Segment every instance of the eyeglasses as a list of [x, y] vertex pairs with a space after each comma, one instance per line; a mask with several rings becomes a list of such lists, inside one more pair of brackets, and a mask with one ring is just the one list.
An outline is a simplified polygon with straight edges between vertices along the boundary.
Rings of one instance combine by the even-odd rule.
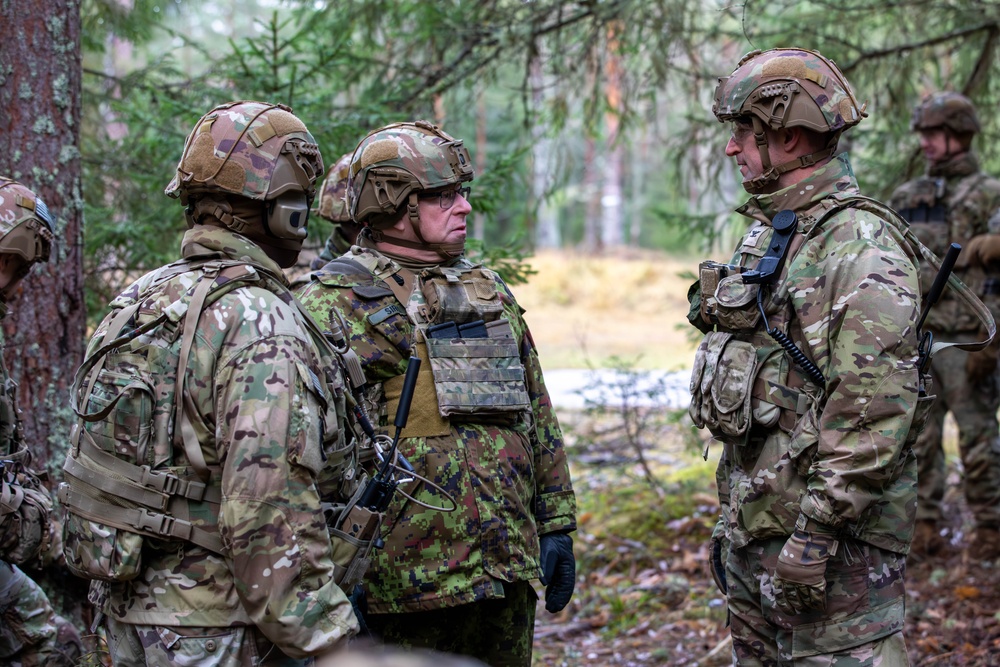
[[459, 187], [457, 188], [434, 193], [417, 195], [422, 199], [437, 199], [442, 210], [450, 209], [454, 205], [457, 195], [460, 195], [467, 200], [471, 191], [471, 187]]
[[751, 121], [742, 121], [738, 120], [731, 123], [731, 135], [734, 141], [739, 142], [743, 141], [754, 129]]

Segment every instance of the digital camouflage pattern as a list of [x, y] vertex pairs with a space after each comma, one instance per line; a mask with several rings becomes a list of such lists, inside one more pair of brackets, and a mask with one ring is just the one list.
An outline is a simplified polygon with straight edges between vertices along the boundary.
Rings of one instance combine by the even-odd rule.
[[[959, 428], [959, 449], [964, 469], [963, 488], [978, 525], [1000, 527], [1000, 433], [996, 416], [1000, 403], [1000, 380], [997, 373], [996, 343], [980, 353], [966, 353], [951, 347], [932, 357], [931, 370], [936, 398], [925, 427], [916, 445], [919, 485], [918, 521], [937, 521], [942, 518], [941, 503], [946, 488], [946, 469], [942, 443], [945, 415], [951, 411]], [[929, 164], [925, 175], [901, 185], [893, 194], [889, 203], [907, 219], [916, 236], [940, 258], [952, 242], [967, 246], [972, 238], [1000, 237], [989, 228], [989, 219], [1000, 207], [1000, 181], [982, 173], [975, 153], [967, 152], [937, 164]], [[925, 321], [925, 329], [933, 332], [936, 341], [972, 342], [984, 339], [978, 317], [950, 290], [946, 290]], [[979, 264], [971, 253], [961, 253], [953, 271], [988, 307], [995, 317], [1000, 317], [1000, 266]], [[921, 273], [921, 288], [926, 294], [933, 282], [934, 270], [923, 262]]]
[[826, 606], [824, 610], [788, 615], [779, 608], [774, 591], [773, 576], [785, 539], [777, 538], [754, 542], [732, 554], [727, 563], [728, 593], [734, 662], [742, 667], [786, 665], [822, 667], [882, 667], [907, 664], [902, 632], [903, 624], [905, 558], [899, 554], [877, 548], [862, 542], [846, 540], [826, 568]]
[[968, 98], [958, 93], [952, 92], [938, 92], [927, 96], [915, 107], [911, 120], [911, 130], [916, 131], [944, 127], [959, 135], [978, 133], [981, 129], [974, 106]]
[[[397, 496], [387, 512], [385, 547], [378, 551], [366, 585], [372, 614], [425, 611], [504, 596], [502, 582], [526, 581], [540, 576], [538, 534], [575, 529], [575, 502], [559, 425], [546, 390], [537, 353], [519, 307], [505, 284], [497, 278], [496, 285], [526, 373], [533, 422], [518, 421], [512, 425], [440, 420], [432, 387], [419, 383], [407, 430], [415, 423], [441, 435], [402, 438], [399, 450], [418, 472], [444, 488], [458, 503], [458, 511], [448, 512], [423, 508]], [[368, 381], [379, 389], [403, 374], [413, 349], [413, 325], [388, 286], [388, 281], [413, 275], [373, 250], [356, 248], [346, 257], [361, 264], [353, 274], [321, 270], [297, 296], [322, 327], [334, 310], [346, 319], [352, 347], [361, 359]], [[424, 486], [409, 485], [405, 490], [429, 505], [448, 506], [447, 500]], [[382, 428], [387, 427], [387, 399], [377, 391], [375, 411], [382, 414]], [[413, 290], [407, 308], [419, 308], [425, 304], [421, 290]]]
[[[860, 194], [847, 157], [841, 154], [799, 182], [771, 194], [754, 196], [737, 211], [754, 221], [730, 263], [754, 268], [768, 247], [773, 231], [769, 222], [782, 209], [797, 212], [801, 245], [791, 253], [766, 305], [770, 325], [784, 331], [825, 376], [825, 388], [817, 387], [789, 362], [758, 321], [752, 333], [736, 333], [731, 339], [749, 344], [764, 363], [749, 378], [772, 388], [766, 395], [753, 394], [754, 421], [742, 437], [713, 431], [725, 443], [717, 474], [723, 516], [718, 533], [726, 536], [732, 554], [761, 548], [761, 543], [783, 545], [801, 516], [818, 523], [841, 539], [895, 554], [907, 553], [912, 535], [916, 500], [916, 463], [912, 448], [918, 399], [917, 340], [915, 328], [920, 302], [915, 253], [899, 224], [875, 209], [838, 204]], [[817, 643], [836, 626], [835, 617], [817, 616], [804, 630]], [[828, 651], [846, 649], [882, 637], [861, 626], [843, 644], [826, 643]], [[794, 419], [787, 422], [765, 409], [768, 400]], [[802, 403], [785, 403], [783, 393], [802, 396]], [[741, 605], [730, 581], [731, 600]], [[828, 598], [838, 591], [828, 581]], [[902, 598], [900, 592], [898, 621], [902, 623]], [[764, 613], [771, 609], [764, 597]], [[721, 335], [713, 331], [705, 340]]]
[[[182, 253], [189, 262], [212, 258], [237, 260], [270, 277], [265, 284], [238, 287], [208, 306], [199, 320], [185, 378], [184, 402], [208, 467], [221, 469], [222, 503], [218, 523], [227, 558], [191, 543], [144, 538], [141, 572], [134, 580], [104, 585], [96, 581], [91, 590], [107, 617], [131, 626], [154, 626], [161, 635], [168, 630], [181, 634], [199, 627], [207, 637], [221, 628], [254, 625], [253, 640], [273, 644], [288, 657], [303, 658], [342, 644], [359, 629], [349, 601], [333, 581], [332, 548], [320, 500], [344, 500], [343, 479], [326, 468], [327, 457], [344, 449], [343, 396], [328, 395], [316, 379], [325, 375], [317, 350], [291, 294], [276, 287], [282, 279], [279, 267], [254, 243], [221, 227], [198, 226], [184, 234]], [[145, 296], [138, 317], [141, 326], [192, 287], [204, 269], [196, 269], [171, 278]], [[174, 447], [172, 432], [153, 434], [147, 456], [159, 467], [185, 468], [192, 465], [182, 448]], [[150, 275], [130, 287], [120, 298], [137, 298], [151, 282]], [[97, 341], [109, 323], [104, 321], [94, 335]], [[160, 403], [170, 398], [168, 410], [176, 398], [158, 393]]]
[[730, 77], [720, 77], [712, 110], [720, 121], [736, 120], [742, 117], [755, 116], [773, 129], [784, 127], [804, 127], [821, 133], [842, 131], [859, 123], [865, 115], [864, 106], [859, 104], [850, 85], [833, 62], [816, 52], [802, 49], [773, 49], [765, 52], [755, 51], [744, 56]]
[[[188, 195], [200, 192], [222, 192], [262, 201], [272, 194], [272, 180], [278, 160], [289, 141], [296, 140], [295, 159], [314, 180], [323, 172], [323, 163], [315, 140], [301, 120], [294, 116], [288, 107], [257, 102], [241, 101], [218, 106], [200, 119], [188, 137], [175, 175], [164, 191], [170, 197], [180, 197], [185, 204]], [[311, 185], [306, 190], [310, 198], [314, 191]]]
[[399, 123], [384, 127], [371, 133], [363, 139], [353, 153], [347, 195], [348, 208], [352, 219], [360, 224], [376, 226], [394, 223], [398, 217], [398, 211], [412, 193], [431, 191], [474, 179], [474, 169], [467, 150], [462, 143], [426, 121], [417, 121], [413, 123]]

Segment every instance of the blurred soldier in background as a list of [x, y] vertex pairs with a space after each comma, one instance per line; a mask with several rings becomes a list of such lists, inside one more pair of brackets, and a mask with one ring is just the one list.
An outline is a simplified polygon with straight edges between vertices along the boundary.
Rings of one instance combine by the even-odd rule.
[[361, 226], [351, 220], [346, 200], [349, 169], [353, 153], [346, 153], [329, 170], [319, 190], [317, 212], [320, 217], [332, 223], [334, 227], [320, 255], [312, 261], [311, 270], [317, 270], [333, 259], [347, 253], [356, 242]]
[[[21, 667], [50, 665], [59, 667], [73, 665], [80, 656], [82, 647], [79, 635], [73, 626], [55, 613], [45, 593], [17, 565], [39, 565], [57, 558], [61, 550], [61, 526], [50, 518], [52, 503], [47, 490], [31, 469], [31, 453], [22, 440], [17, 408], [16, 387], [0, 355], [0, 524], [0, 664]], [[48, 261], [54, 236], [53, 222], [43, 201], [30, 190], [15, 181], [0, 177], [0, 319], [8, 313], [8, 300], [19, 282], [27, 275], [34, 263]]]
[[243, 101], [220, 105], [200, 119], [188, 137], [176, 173], [165, 194], [181, 199], [189, 227], [181, 243], [182, 259], [145, 275], [119, 296], [93, 338], [74, 387], [79, 421], [64, 469], [67, 482], [60, 487], [60, 498], [69, 510], [65, 548], [68, 564], [80, 575], [94, 580], [90, 596], [106, 617], [107, 636], [114, 665], [302, 665], [345, 644], [359, 628], [351, 603], [335, 582], [334, 553], [320, 501], [349, 499], [357, 486], [352, 452], [345, 436], [343, 385], [330, 346], [290, 294], [281, 269], [294, 263], [306, 236], [309, 208], [323, 165], [318, 147], [304, 124], [285, 106]]
[[[983, 300], [995, 315], [1000, 313], [1000, 235], [989, 231], [988, 219], [1000, 206], [1000, 181], [982, 173], [971, 142], [980, 129], [974, 105], [965, 97], [951, 91], [928, 95], [913, 111], [911, 129], [917, 132], [926, 163], [925, 175], [901, 185], [892, 195], [891, 204], [908, 222], [920, 241], [942, 258], [951, 242], [965, 246], [953, 272]], [[916, 553], [933, 556], [943, 548], [941, 502], [945, 492], [946, 466], [942, 443], [944, 418], [951, 410], [959, 429], [959, 450], [964, 472], [963, 489], [977, 526], [969, 542], [972, 557], [987, 560], [1000, 557], [1000, 445], [997, 416], [1000, 399], [997, 370], [998, 342], [982, 350], [968, 354], [951, 347], [935, 355], [931, 367], [934, 390], [938, 397], [916, 446], [919, 484], [916, 532], [913, 545]], [[949, 290], [929, 314], [925, 326], [939, 340], [967, 342], [984, 338], [978, 317]], [[923, 263], [920, 282], [925, 296], [933, 281], [934, 269]]]
[[560, 429], [544, 383], [536, 351], [520, 307], [498, 274], [464, 260], [469, 188], [474, 169], [464, 145], [430, 123], [421, 121], [389, 125], [367, 135], [353, 153], [347, 199], [352, 219], [364, 226], [356, 247], [313, 274], [312, 282], [297, 294], [320, 325], [343, 318], [363, 368], [375, 414], [382, 414], [381, 427], [393, 424], [410, 355], [422, 358], [413, 405], [399, 448], [421, 483], [404, 488], [413, 498], [397, 497], [386, 514], [389, 533], [368, 577], [369, 627], [387, 643], [428, 648], [475, 657], [494, 667], [530, 666], [536, 599], [530, 580], [541, 577], [546, 586], [546, 608], [554, 614], [568, 604], [574, 587], [575, 565], [570, 534], [575, 528], [575, 501]]
[[837, 154], [840, 133], [860, 122], [866, 113], [837, 65], [816, 52], [797, 49], [776, 49], [745, 55], [731, 75], [719, 79], [713, 111], [719, 121], [732, 124], [726, 152], [738, 165], [751, 198], [738, 211], [752, 223], [729, 263], [703, 262], [692, 296], [691, 322], [706, 334], [697, 352], [692, 379], [691, 418], [724, 444], [717, 475], [722, 516], [713, 536], [713, 571], [729, 603], [734, 661], [740, 665], [904, 665], [908, 662], [903, 638], [905, 557], [912, 534], [916, 487], [915, 440], [920, 386], [916, 329], [919, 301], [916, 247], [905, 238], [905, 223], [884, 205], [861, 196], [846, 154]]

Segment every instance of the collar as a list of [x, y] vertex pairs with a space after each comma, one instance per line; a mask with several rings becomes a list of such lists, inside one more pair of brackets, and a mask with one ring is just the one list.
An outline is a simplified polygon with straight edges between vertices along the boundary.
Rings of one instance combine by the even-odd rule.
[[753, 196], [736, 211], [740, 214], [769, 224], [771, 219], [781, 210], [803, 211], [834, 193], [860, 193], [858, 185], [846, 153], [841, 153], [833, 158], [806, 178], [781, 190], [772, 193]]
[[932, 177], [962, 177], [979, 172], [979, 162], [978, 158], [974, 152], [970, 150], [940, 163], [933, 164], [928, 164], [926, 172], [927, 176]]
[[268, 256], [262, 248], [249, 239], [226, 228], [199, 224], [185, 232], [181, 243], [182, 255], [185, 259], [201, 258], [213, 255], [248, 263], [271, 274], [283, 284], [288, 285], [287, 280], [278, 264]]

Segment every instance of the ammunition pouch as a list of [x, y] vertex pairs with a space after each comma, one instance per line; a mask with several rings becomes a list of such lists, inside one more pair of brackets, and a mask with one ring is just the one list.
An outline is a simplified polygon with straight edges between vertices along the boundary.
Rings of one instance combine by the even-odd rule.
[[40, 554], [48, 550], [51, 537], [49, 529], [49, 518], [53, 507], [47, 492], [34, 478], [22, 473], [9, 477], [0, 471], [0, 553], [5, 561], [18, 565], [27, 563]]
[[362, 476], [358, 489], [349, 502], [343, 505], [324, 503], [323, 507], [333, 547], [334, 578], [336, 585], [349, 594], [356, 584], [360, 584], [371, 563], [371, 551], [380, 536], [380, 531], [384, 517], [382, 513], [372, 511], [357, 504], [366, 486], [366, 476]]
[[426, 303], [426, 321], [430, 324], [453, 322], [459, 325], [479, 320], [489, 323], [500, 318], [503, 312], [503, 305], [499, 297], [495, 277], [488, 270], [478, 267], [467, 269], [458, 269], [446, 267], [435, 267], [422, 271], [419, 275], [420, 288]]

